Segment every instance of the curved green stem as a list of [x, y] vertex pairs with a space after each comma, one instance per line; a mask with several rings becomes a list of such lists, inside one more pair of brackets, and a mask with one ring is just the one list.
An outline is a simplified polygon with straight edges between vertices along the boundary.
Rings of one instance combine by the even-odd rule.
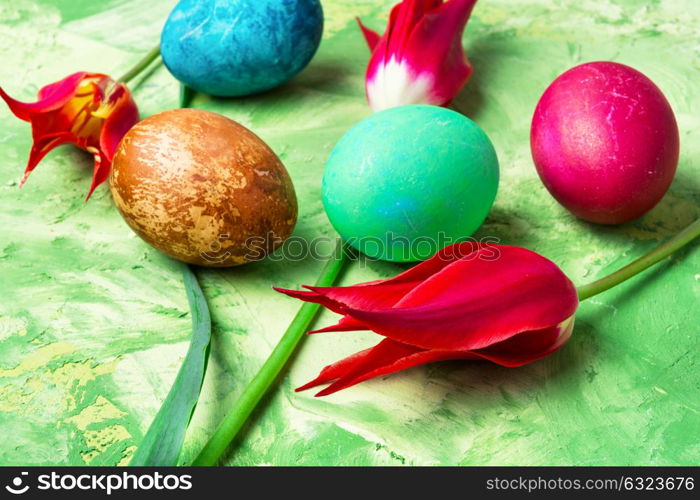
[[582, 301], [601, 293], [617, 285], [634, 276], [667, 257], [700, 236], [700, 218], [676, 235], [650, 252], [615, 272], [605, 277], [577, 288], [579, 299]]
[[[198, 466], [215, 465], [221, 456], [239, 432], [262, 398], [267, 392], [287, 363], [305, 333], [316, 316], [320, 308], [319, 304], [305, 303], [299, 310], [288, 328], [264, 364], [219, 426], [215, 433], [209, 440], [191, 465]], [[347, 261], [346, 253], [347, 249], [345, 244], [339, 241], [334, 252], [329, 259], [316, 282], [316, 286], [331, 286], [336, 280]]]
[[128, 71], [117, 80], [118, 81], [125, 84], [127, 83], [149, 66], [154, 60], [160, 56], [160, 45], [158, 45], [152, 49], [138, 62]]

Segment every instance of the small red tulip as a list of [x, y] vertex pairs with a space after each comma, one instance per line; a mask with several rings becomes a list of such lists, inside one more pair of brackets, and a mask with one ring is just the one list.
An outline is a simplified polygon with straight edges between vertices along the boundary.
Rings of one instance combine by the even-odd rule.
[[461, 243], [447, 247], [430, 259], [393, 278], [345, 287], [306, 287], [309, 291], [276, 290], [304, 301], [317, 303], [343, 316], [339, 323], [315, 332], [371, 330], [385, 337], [379, 344], [326, 367], [316, 379], [298, 389], [302, 390], [335, 381], [316, 396], [327, 395], [365, 380], [429, 362], [447, 360], [488, 360], [503, 366], [514, 367], [529, 363], [548, 355], [560, 348], [570, 337], [578, 304], [577, 290], [566, 275], [551, 261], [529, 250], [512, 246], [490, 245], [474, 248], [471, 243]]
[[476, 0], [403, 0], [392, 8], [387, 28], [383, 36], [367, 28], [357, 19], [372, 54], [366, 73], [366, 92], [369, 104], [374, 111], [407, 104], [428, 104], [442, 106], [449, 104], [459, 92], [470, 77], [472, 70], [462, 45], [462, 36]]
[[38, 94], [38, 102], [26, 103], [13, 99], [0, 88], [0, 95], [18, 118], [31, 123], [33, 143], [21, 185], [25, 182], [30, 173], [47, 153], [59, 145], [70, 143], [94, 155], [94, 167], [92, 184], [88, 195], [88, 199], [96, 187], [108, 178], [112, 159], [121, 138], [139, 119], [138, 109], [127, 87], [104, 74], [79, 72], [41, 88]]

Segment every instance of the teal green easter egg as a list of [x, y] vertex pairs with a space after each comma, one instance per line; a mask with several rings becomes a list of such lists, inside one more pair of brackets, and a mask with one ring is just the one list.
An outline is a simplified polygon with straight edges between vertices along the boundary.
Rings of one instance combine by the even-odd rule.
[[396, 262], [412, 262], [428, 258], [443, 247], [471, 236], [484, 221], [492, 206], [497, 192], [499, 173], [497, 155], [489, 138], [477, 124], [459, 113], [445, 108], [423, 105], [411, 105], [392, 108], [377, 113], [363, 120], [346, 133], [333, 150], [324, 171], [322, 191], [323, 201], [328, 217], [337, 232], [354, 247], [369, 257]]

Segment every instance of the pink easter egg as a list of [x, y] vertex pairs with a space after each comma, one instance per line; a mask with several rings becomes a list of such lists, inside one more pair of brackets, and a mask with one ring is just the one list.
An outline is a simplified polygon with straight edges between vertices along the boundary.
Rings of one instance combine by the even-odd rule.
[[565, 208], [584, 220], [604, 224], [619, 224], [639, 217], [656, 205], [667, 191], [674, 177], [679, 157], [679, 133], [674, 114], [664, 95], [652, 81], [640, 72], [623, 64], [608, 62], [591, 62], [574, 67], [555, 79], [540, 98], [533, 117], [531, 129], [531, 150], [539, 176], [548, 190]]

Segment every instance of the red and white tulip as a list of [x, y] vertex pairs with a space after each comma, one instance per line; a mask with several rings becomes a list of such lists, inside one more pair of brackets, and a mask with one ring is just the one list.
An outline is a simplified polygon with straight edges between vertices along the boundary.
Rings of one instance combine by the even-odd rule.
[[449, 104], [460, 91], [470, 77], [472, 69], [462, 46], [462, 37], [476, 0], [404, 0], [392, 8], [386, 32], [381, 36], [358, 21], [372, 54], [366, 73], [366, 91], [368, 102], [374, 111], [407, 104], [428, 104], [442, 106]]

